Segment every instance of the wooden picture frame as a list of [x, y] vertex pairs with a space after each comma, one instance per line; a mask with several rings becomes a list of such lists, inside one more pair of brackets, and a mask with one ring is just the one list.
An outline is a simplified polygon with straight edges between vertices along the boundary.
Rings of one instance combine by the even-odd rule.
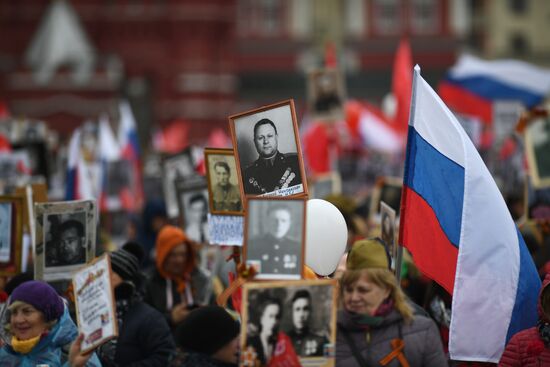
[[208, 189], [210, 213], [218, 215], [244, 215], [244, 207], [240, 189], [239, 176], [236, 165], [233, 149], [205, 148], [204, 154], [205, 158], [206, 174]]
[[179, 210], [182, 227], [188, 238], [197, 243], [208, 243], [208, 202], [209, 198], [207, 185], [205, 177], [201, 176], [188, 180], [178, 180], [175, 182], [177, 203]]
[[[262, 347], [262, 343], [257, 343], [263, 312], [277, 313], [278, 322], [272, 326], [274, 332], [277, 332], [276, 343], [273, 347], [273, 355], [277, 356], [278, 350], [289, 350], [283, 347], [285, 342], [292, 344], [294, 350], [302, 365], [307, 366], [315, 366], [330, 367], [335, 365], [336, 326], [338, 289], [338, 281], [331, 279], [305, 280], [266, 282], [248, 282], [243, 285], [242, 309], [241, 354], [241, 366], [246, 366], [266, 365], [270, 359], [265, 352], [255, 350]], [[298, 325], [292, 320], [293, 306], [294, 302], [303, 302], [309, 300], [310, 315], [303, 325]], [[298, 327], [305, 327], [309, 330], [307, 334], [297, 334]]]
[[[342, 182], [340, 174], [335, 171], [333, 171], [325, 174], [317, 175], [311, 179], [309, 186], [311, 198], [323, 199], [329, 195], [334, 194], [341, 194], [342, 190]], [[330, 185], [330, 187], [327, 191], [326, 184]]]
[[[229, 122], [238, 173], [240, 178], [241, 197], [270, 196], [307, 197], [308, 191], [295, 110], [294, 101], [291, 99], [241, 113], [229, 117]], [[255, 138], [254, 128], [257, 124], [257, 138]]]
[[36, 203], [34, 207], [35, 234], [34, 263], [35, 279], [49, 281], [70, 280], [73, 273], [81, 268], [95, 257], [97, 214], [97, 208], [95, 200], [82, 200], [75, 201]]
[[13, 276], [21, 272], [22, 262], [22, 255], [23, 217], [25, 211], [24, 202], [24, 197], [21, 195], [4, 195], [0, 197], [0, 276]]
[[525, 146], [529, 170], [529, 173], [532, 179], [532, 185], [537, 189], [550, 187], [550, 129], [550, 117], [547, 116], [535, 118], [530, 122], [525, 131]]
[[164, 196], [166, 204], [166, 211], [169, 218], [176, 218], [180, 215], [176, 197], [176, 191], [175, 182], [179, 180], [183, 180], [192, 178], [196, 174], [194, 165], [194, 161], [191, 149], [190, 147], [179, 153], [170, 155], [163, 156], [161, 162], [161, 167]]
[[72, 281], [75, 297], [75, 310], [79, 332], [84, 334], [84, 338], [82, 342], [82, 354], [92, 351], [100, 345], [118, 336], [118, 326], [115, 302], [114, 291], [111, 283], [112, 275], [111, 263], [109, 254], [105, 254], [93, 260], [86, 266], [74, 274]]
[[264, 197], [262, 198], [251, 198], [246, 201], [246, 210], [244, 232], [243, 261], [248, 265], [255, 267], [258, 273], [254, 278], [260, 280], [266, 279], [289, 280], [301, 279], [304, 275], [306, 220], [307, 201], [303, 198], [286, 198]]
[[390, 256], [391, 260], [390, 268], [395, 272], [396, 268], [398, 253], [397, 237], [398, 235], [396, 227], [396, 211], [386, 203], [382, 200], [380, 203], [380, 211], [381, 215], [380, 226], [380, 237], [387, 247], [387, 250]]
[[314, 119], [329, 122], [333, 122], [344, 119], [345, 88], [344, 83], [344, 79], [341, 72], [337, 69], [333, 68], [324, 68], [322, 69], [316, 69], [309, 72], [307, 82], [308, 106]]
[[377, 178], [375, 185], [373, 189], [371, 199], [369, 211], [369, 218], [371, 222], [378, 224], [380, 223], [380, 202], [383, 201], [387, 203], [390, 207], [395, 208], [397, 219], [399, 216], [402, 186], [402, 179], [395, 177], [383, 176]]

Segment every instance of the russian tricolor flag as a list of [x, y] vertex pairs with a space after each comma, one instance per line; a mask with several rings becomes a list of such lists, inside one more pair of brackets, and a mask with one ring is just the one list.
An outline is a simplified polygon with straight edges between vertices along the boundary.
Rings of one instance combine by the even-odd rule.
[[470, 55], [463, 55], [449, 71], [445, 79], [439, 86], [439, 93], [448, 106], [458, 112], [468, 115], [478, 116], [487, 123], [492, 123], [493, 118], [492, 103], [497, 100], [509, 100], [521, 102], [528, 108], [538, 105], [550, 91], [550, 71], [521, 61], [511, 60], [486, 61]]
[[143, 190], [139, 142], [135, 120], [129, 104], [126, 100], [119, 104], [120, 118], [120, 122], [118, 132], [118, 140], [121, 151], [121, 158], [127, 161], [131, 166], [132, 178], [131, 180], [132, 184], [131, 191], [125, 189], [121, 194], [121, 201], [125, 209], [130, 210], [135, 210], [141, 207], [143, 203]]
[[507, 341], [516, 332], [536, 324], [537, 318], [536, 306], [540, 283], [534, 264], [493, 179], [474, 146], [456, 119], [439, 97], [420, 75], [420, 70], [417, 65], [414, 75], [401, 212], [400, 243], [409, 249], [418, 267], [427, 275], [438, 282], [453, 295], [452, 316], [449, 347], [452, 359], [489, 362], [498, 362]]

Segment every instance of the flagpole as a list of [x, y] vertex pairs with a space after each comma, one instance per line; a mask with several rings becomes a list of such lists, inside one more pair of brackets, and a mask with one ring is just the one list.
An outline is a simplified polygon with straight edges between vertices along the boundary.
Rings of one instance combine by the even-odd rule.
[[397, 257], [395, 266], [397, 282], [400, 284], [401, 278], [401, 273], [403, 254], [403, 245], [402, 240], [404, 236], [403, 232], [405, 227], [404, 225], [406, 206], [406, 198], [407, 192], [405, 183], [407, 180], [410, 155], [411, 139], [412, 135], [410, 133], [411, 126], [415, 126], [413, 120], [414, 114], [413, 112], [416, 107], [416, 88], [418, 76], [420, 75], [420, 68], [418, 64], [414, 67], [413, 76], [409, 117], [409, 122], [406, 151], [403, 182], [401, 194], [400, 211], [399, 236]]

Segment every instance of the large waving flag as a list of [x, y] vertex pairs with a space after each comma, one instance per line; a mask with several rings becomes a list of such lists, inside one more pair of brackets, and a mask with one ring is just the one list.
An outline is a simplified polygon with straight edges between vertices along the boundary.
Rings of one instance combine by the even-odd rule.
[[422, 77], [417, 65], [414, 75], [401, 212], [400, 242], [411, 251], [415, 262], [423, 272], [446, 288], [453, 296], [453, 301], [449, 348], [452, 359], [489, 362], [498, 362], [507, 341], [514, 333], [536, 324], [537, 312], [536, 307], [540, 281], [533, 262], [494, 181], [475, 148], [454, 116]]
[[493, 122], [492, 102], [498, 100], [506, 100], [521, 101], [528, 109], [541, 103], [550, 90], [550, 70], [541, 68], [521, 61], [511, 60], [486, 61], [470, 55], [463, 55], [449, 71], [445, 79], [439, 86], [439, 93], [447, 105], [458, 112], [479, 117], [488, 124]]

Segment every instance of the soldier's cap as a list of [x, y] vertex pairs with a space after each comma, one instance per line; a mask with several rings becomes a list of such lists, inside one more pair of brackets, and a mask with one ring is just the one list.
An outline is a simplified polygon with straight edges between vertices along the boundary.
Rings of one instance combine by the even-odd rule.
[[379, 238], [375, 237], [375, 238], [364, 239], [355, 242], [350, 251], [347, 258], [347, 270], [358, 270], [376, 268], [380, 268], [389, 269], [390, 265], [390, 259], [384, 242]]

